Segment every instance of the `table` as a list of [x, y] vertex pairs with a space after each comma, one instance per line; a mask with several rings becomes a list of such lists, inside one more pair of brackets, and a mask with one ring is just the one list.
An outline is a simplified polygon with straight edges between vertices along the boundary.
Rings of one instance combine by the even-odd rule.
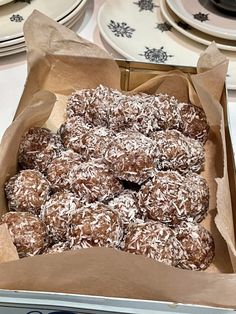
[[[27, 75], [26, 57], [26, 53], [25, 52], [10, 56], [0, 58], [0, 83], [1, 91], [0, 114], [0, 138], [1, 138], [5, 130], [12, 121], [24, 87], [24, 83]], [[72, 28], [77, 34], [93, 42], [110, 53], [116, 58], [124, 59], [125, 58], [111, 48], [100, 36], [96, 19], [98, 11], [105, 0], [87, 0], [85, 15]], [[228, 119], [230, 128], [234, 154], [236, 157], [236, 91], [228, 90], [228, 113], [229, 111]]]

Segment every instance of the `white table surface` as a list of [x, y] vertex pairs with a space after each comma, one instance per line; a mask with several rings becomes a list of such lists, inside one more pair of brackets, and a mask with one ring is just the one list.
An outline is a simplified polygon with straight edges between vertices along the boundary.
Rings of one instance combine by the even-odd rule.
[[[0, 90], [1, 94], [0, 109], [0, 138], [1, 138], [5, 130], [12, 121], [22, 93], [27, 73], [26, 64], [26, 55], [24, 52], [11, 56], [0, 58]], [[100, 36], [97, 24], [97, 14], [100, 7], [105, 0], [88, 0], [86, 7], [86, 12], [83, 18], [74, 25], [72, 29], [81, 36], [95, 43], [104, 49], [105, 49], [115, 57], [124, 58], [110, 47]], [[229, 118], [229, 123], [231, 132], [231, 136], [234, 149], [234, 153], [236, 156], [236, 91], [228, 90], [229, 100], [228, 104]]]

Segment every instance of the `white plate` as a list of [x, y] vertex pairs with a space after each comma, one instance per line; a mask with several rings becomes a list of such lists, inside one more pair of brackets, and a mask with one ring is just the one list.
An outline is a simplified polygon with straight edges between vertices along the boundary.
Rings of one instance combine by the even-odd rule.
[[0, 50], [0, 57], [8, 56], [11, 55], [16, 54], [22, 52], [23, 52], [27, 49], [26, 48], [25, 46], [21, 47], [18, 48], [14, 49], [13, 49], [9, 51], [5, 51], [1, 52]]
[[167, 3], [173, 12], [177, 15], [183, 20], [190, 25], [205, 33], [221, 38], [235, 40], [236, 38], [236, 17], [234, 16], [227, 15], [218, 10], [210, 1], [206, 0], [167, 0]]
[[160, 6], [161, 12], [163, 15], [166, 21], [178, 31], [184, 35], [192, 39], [197, 42], [207, 45], [214, 41], [219, 49], [229, 50], [232, 51], [236, 51], [236, 41], [229, 40], [223, 39], [206, 34], [197, 30], [197, 29], [193, 28], [179, 18], [168, 6], [166, 2], [166, 0], [160, 0]]
[[[70, 22], [74, 17], [81, 13], [81, 15], [84, 11], [87, 0], [81, 0], [77, 6], [68, 14], [60, 20], [58, 22], [61, 24], [65, 25], [65, 24]], [[11, 46], [14, 46], [18, 44], [23, 44], [24, 42], [24, 36], [21, 36], [21, 37], [10, 40], [5, 40], [7, 41], [0, 42], [0, 51], [5, 47], [9, 50]]]
[[1, 6], [13, 1], [14, 0], [0, 0], [0, 6]]
[[[135, 60], [173, 65], [190, 66], [196, 66], [200, 55], [206, 48], [204, 45], [197, 43], [181, 34], [174, 29], [166, 30], [166, 25], [160, 11], [158, 0], [149, 1], [149, 6], [143, 9], [141, 1], [125, 0], [107, 0], [100, 9], [98, 15], [98, 25], [102, 35], [109, 45], [122, 55], [131, 60]], [[229, 89], [236, 89], [236, 52], [224, 51], [224, 53], [230, 60], [227, 81]]]
[[25, 42], [24, 42], [14, 45], [9, 46], [0, 48], [0, 53], [1, 53], [13, 50], [19, 48], [25, 47]]
[[33, 1], [29, 4], [25, 2], [13, 2], [5, 6], [1, 7], [0, 14], [0, 26], [1, 24], [0, 33], [0, 41], [4, 41], [18, 38], [23, 36], [23, 26], [24, 22], [33, 11], [35, 9], [36, 9], [53, 19], [58, 21], [66, 16], [76, 8], [81, 2], [81, 0], [31, 0]]

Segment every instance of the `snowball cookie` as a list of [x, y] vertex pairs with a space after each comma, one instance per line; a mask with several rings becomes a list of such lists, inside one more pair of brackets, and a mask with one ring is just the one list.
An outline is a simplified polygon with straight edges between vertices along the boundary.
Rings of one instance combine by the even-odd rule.
[[96, 202], [85, 206], [70, 213], [70, 219], [68, 236], [68, 240], [70, 244], [70, 248], [76, 245], [80, 245], [83, 241], [90, 243], [91, 246], [95, 246], [118, 247], [123, 235], [122, 223], [118, 213], [106, 205], [100, 202]]
[[68, 149], [70, 149], [78, 153], [80, 152], [80, 140], [82, 135], [86, 134], [86, 133], [91, 127], [92, 126], [86, 123], [85, 124], [84, 118], [75, 116], [75, 117], [68, 118], [61, 126], [58, 132], [61, 138], [61, 140], [64, 146]]
[[98, 200], [100, 201], [104, 201], [108, 200], [121, 193], [123, 189], [123, 187], [119, 180], [115, 178], [106, 165], [100, 160], [93, 160], [81, 164], [73, 168], [70, 172], [70, 179], [72, 191], [77, 194], [80, 200], [85, 203], [90, 203]]
[[182, 123], [181, 132], [187, 136], [195, 139], [203, 143], [203, 144], [207, 141], [208, 137], [209, 129], [210, 129], [207, 121], [207, 118], [204, 111], [200, 108], [191, 104], [185, 103], [180, 103], [179, 106]]
[[124, 249], [125, 251], [139, 255], [143, 255], [164, 263], [171, 266], [176, 266], [183, 257], [184, 253], [180, 242], [176, 239], [174, 231], [167, 226], [158, 222], [150, 221], [140, 224], [132, 224], [129, 228], [124, 240]]
[[49, 197], [50, 189], [50, 184], [43, 174], [36, 170], [22, 170], [22, 171], [9, 179], [5, 186], [5, 191], [8, 202], [9, 209], [12, 210], [24, 212], [30, 212], [37, 215], [40, 213], [41, 207]]
[[151, 175], [156, 166], [155, 163], [155, 145], [151, 139], [136, 131], [131, 130], [128, 130], [118, 133], [114, 140], [108, 148], [104, 156], [105, 161], [115, 176], [120, 179], [133, 182], [140, 184], [147, 180]]
[[142, 211], [139, 207], [138, 203], [137, 194], [135, 191], [129, 190], [124, 190], [122, 193], [113, 199], [109, 201], [108, 206], [112, 208], [118, 212], [122, 220], [124, 227], [125, 228], [126, 228], [132, 223], [139, 222], [143, 222], [146, 217], [146, 213]]
[[28, 130], [22, 138], [19, 148], [18, 156], [18, 160], [20, 165], [22, 169], [36, 169], [42, 172], [45, 172], [48, 166], [53, 159], [59, 156], [63, 148], [60, 138], [57, 134], [52, 133], [49, 129], [36, 127], [33, 127]]
[[215, 251], [214, 241], [210, 233], [203, 227], [199, 224], [191, 222], [183, 222], [175, 228], [176, 237], [180, 242], [182, 246], [185, 251], [185, 258], [179, 262], [178, 267], [186, 269], [195, 270], [203, 270], [207, 268], [212, 262], [214, 257]]
[[106, 87], [102, 85], [100, 85], [93, 89], [85, 89], [77, 91], [71, 95], [68, 101], [67, 108], [67, 113], [68, 117], [77, 116], [83, 116], [86, 122], [90, 123], [95, 126], [108, 126], [108, 122], [109, 108], [113, 102], [117, 103], [118, 100], [125, 97], [120, 91]]
[[168, 171], [157, 171], [154, 177], [141, 187], [139, 194], [139, 203], [140, 207], [145, 209], [149, 218], [172, 226], [178, 225], [182, 220], [194, 220], [199, 221], [204, 218], [208, 208], [209, 202], [209, 191], [205, 179], [196, 174], [191, 174], [187, 176], [181, 176], [178, 172]]
[[157, 152], [157, 168], [160, 170], [175, 170], [184, 173], [191, 171], [194, 172], [199, 172], [202, 170], [205, 158], [203, 145], [198, 141], [187, 137], [178, 131], [176, 130], [167, 130], [165, 131], [160, 131], [154, 132], [149, 136], [154, 140], [156, 144]]
[[6, 223], [8, 227], [9, 232], [12, 238], [13, 242], [17, 249], [19, 257], [26, 257], [35, 255], [41, 253], [47, 244], [47, 236], [46, 227], [42, 221], [38, 218], [32, 214], [27, 212], [8, 212], [7, 214], [3, 215], [1, 219], [2, 223]]
[[65, 189], [66, 190], [71, 190], [70, 182], [69, 177], [69, 173], [73, 167], [77, 166], [78, 165], [83, 161], [81, 155], [78, 154], [71, 150], [68, 150], [61, 153], [63, 154], [59, 157], [54, 159], [48, 167], [47, 172], [47, 178], [50, 183], [51, 183], [51, 187], [53, 191], [57, 191]]
[[43, 205], [41, 210], [40, 217], [47, 227], [48, 233], [51, 239], [55, 242], [66, 241], [66, 237], [68, 225], [68, 219], [70, 212], [82, 206], [80, 200], [72, 193], [65, 191], [61, 191], [52, 195], [47, 202]]
[[176, 99], [167, 95], [160, 94], [154, 95], [150, 95], [143, 93], [139, 93], [134, 95], [128, 95], [122, 99], [118, 99], [117, 103], [113, 103], [110, 110], [109, 117], [109, 128], [110, 128], [116, 131], [121, 131], [127, 128], [131, 128], [142, 133], [146, 135], [155, 130], [174, 128], [179, 128], [180, 120], [179, 110], [177, 105], [178, 103]]
[[102, 158], [105, 152], [110, 144], [114, 139], [115, 133], [112, 131], [104, 127], [94, 127], [86, 132], [85, 134], [81, 136], [79, 145], [78, 146], [78, 153], [82, 156], [84, 160], [89, 160], [93, 158], [98, 159], [98, 158]]

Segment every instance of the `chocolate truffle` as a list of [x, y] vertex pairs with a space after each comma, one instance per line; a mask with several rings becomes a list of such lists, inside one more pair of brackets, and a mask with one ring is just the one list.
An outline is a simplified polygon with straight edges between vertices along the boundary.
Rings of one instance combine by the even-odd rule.
[[178, 172], [168, 171], [157, 171], [153, 178], [142, 186], [139, 192], [139, 203], [140, 207], [145, 209], [149, 218], [172, 226], [178, 225], [182, 220], [194, 220], [199, 221], [203, 219], [208, 208], [209, 196], [208, 188], [205, 180], [197, 174], [191, 174], [188, 176], [181, 176]]
[[66, 237], [68, 225], [69, 213], [82, 206], [80, 200], [72, 193], [66, 191], [62, 191], [56, 193], [52, 195], [48, 201], [43, 205], [41, 210], [40, 217], [47, 227], [47, 229], [51, 239], [56, 242], [66, 241]]
[[182, 246], [185, 251], [185, 258], [181, 260], [177, 266], [184, 269], [197, 270], [203, 270], [207, 268], [212, 263], [214, 256], [214, 241], [210, 233], [203, 227], [199, 224], [191, 222], [187, 222], [185, 221], [175, 228], [176, 237], [180, 242]]
[[202, 108], [200, 108], [191, 104], [185, 103], [180, 103], [179, 106], [182, 123], [181, 121], [181, 129], [180, 127], [181, 132], [187, 136], [195, 139], [203, 143], [204, 144], [207, 140], [208, 139], [209, 127], [205, 113]]
[[60, 157], [54, 159], [48, 167], [47, 172], [47, 178], [50, 183], [51, 183], [51, 187], [53, 191], [57, 191], [65, 189], [67, 190], [71, 190], [71, 187], [69, 178], [69, 174], [71, 170], [72, 169], [78, 165], [83, 161], [82, 156], [78, 154], [71, 150], [66, 150], [68, 151], [64, 151]]
[[157, 167], [160, 170], [175, 170], [184, 173], [191, 171], [194, 172], [199, 172], [202, 170], [205, 158], [204, 153], [204, 148], [202, 144], [198, 141], [191, 138], [185, 136], [177, 130], [167, 130], [165, 131], [159, 131], [151, 133], [151, 137], [155, 142], [157, 150], [157, 157], [156, 155]]
[[75, 247], [75, 245], [81, 245], [84, 241], [89, 243], [89, 245], [94, 246], [118, 247], [123, 236], [122, 223], [118, 213], [106, 205], [97, 201], [96, 203], [90, 204], [76, 210], [70, 214], [70, 222], [69, 226], [68, 239], [71, 247]]
[[126, 228], [131, 224], [137, 222], [143, 222], [146, 217], [146, 213], [139, 208], [138, 204], [137, 193], [134, 191], [128, 190], [124, 190], [122, 193], [113, 199], [109, 201], [108, 206], [112, 208], [118, 212], [122, 220], [124, 227], [125, 228]]
[[97, 200], [102, 201], [108, 200], [121, 193], [123, 189], [123, 187], [119, 180], [115, 178], [106, 165], [100, 160], [95, 160], [94, 160], [81, 164], [71, 170], [70, 175], [70, 180], [72, 189], [78, 196], [82, 202], [89, 203], [93, 202]]
[[184, 252], [180, 243], [176, 238], [174, 231], [165, 225], [153, 221], [149, 221], [141, 224], [134, 224], [130, 226], [124, 240], [124, 250], [131, 253], [148, 257], [164, 263], [171, 266], [176, 266], [183, 257]]
[[52, 160], [60, 155], [62, 150], [64, 149], [59, 136], [53, 133], [49, 129], [43, 128], [35, 127], [29, 129], [22, 138], [19, 148], [18, 156], [18, 160], [20, 165], [22, 169], [36, 169], [42, 172], [46, 171], [48, 166]]
[[22, 170], [22, 171], [9, 179], [5, 186], [5, 191], [8, 202], [9, 209], [12, 210], [24, 212], [30, 212], [36, 215], [40, 213], [41, 207], [49, 197], [50, 189], [50, 184], [44, 176], [43, 174], [36, 170]]
[[32, 214], [27, 212], [8, 212], [7, 214], [3, 215], [1, 219], [2, 223], [6, 223], [13, 242], [17, 249], [19, 257], [26, 257], [35, 255], [41, 253], [47, 244], [47, 238], [46, 227], [42, 221], [38, 218]]
[[115, 176], [120, 179], [133, 182], [140, 184], [147, 180], [152, 173], [155, 168], [155, 163], [154, 159], [155, 153], [155, 145], [151, 139], [136, 131], [131, 130], [128, 130], [118, 133], [114, 140], [108, 148], [104, 156], [105, 161]]

